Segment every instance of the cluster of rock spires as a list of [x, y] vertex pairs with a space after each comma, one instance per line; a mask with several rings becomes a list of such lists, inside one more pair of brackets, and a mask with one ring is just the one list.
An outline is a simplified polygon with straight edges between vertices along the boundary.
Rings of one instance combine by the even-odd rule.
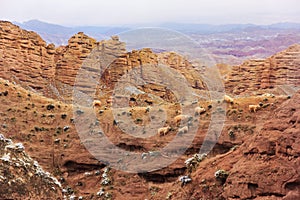
[[87, 36], [81, 32], [70, 38], [67, 46], [56, 47], [52, 44], [47, 45], [45, 41], [40, 36], [33, 32], [23, 30], [9, 22], [1, 21], [0, 24], [0, 53], [1, 57], [0, 62], [1, 69], [0, 76], [3, 78], [17, 83], [26, 88], [30, 88], [42, 93], [47, 96], [56, 97], [52, 90], [51, 85], [57, 85], [61, 86], [65, 84], [72, 86], [78, 70], [81, 66], [83, 61], [95, 47], [105, 45], [106, 50], [112, 48], [112, 49], [124, 52], [124, 44], [113, 38], [113, 40], [98, 42], [94, 39]]
[[[0, 60], [0, 65], [3, 69], [0, 73], [2, 78], [15, 82], [26, 88], [30, 88], [42, 93], [48, 97], [57, 98], [61, 96], [65, 98], [71, 93], [73, 85], [79, 69], [82, 65], [92, 51], [102, 51], [106, 55], [108, 60], [114, 60], [114, 67], [105, 73], [104, 72], [103, 83], [114, 83], [127, 71], [142, 64], [156, 64], [159, 62], [170, 65], [171, 67], [181, 71], [193, 87], [203, 89], [204, 85], [200, 80], [200, 75], [197, 76], [193, 67], [188, 61], [178, 54], [172, 53], [164, 53], [158, 54], [154, 53], [149, 49], [143, 49], [138, 51], [126, 52], [125, 43], [119, 41], [118, 36], [113, 36], [110, 40], [97, 42], [96, 40], [80, 32], [69, 39], [67, 46], [61, 46], [56, 48], [53, 44], [48, 44], [36, 33], [23, 30], [9, 22], [0, 21], [0, 53], [2, 57]], [[99, 66], [95, 65], [93, 71], [98, 70]], [[106, 63], [105, 59], [100, 62]]]
[[[0, 60], [1, 71], [0, 76], [5, 79], [16, 82], [26, 88], [30, 88], [42, 93], [49, 97], [59, 98], [60, 96], [66, 99], [71, 96], [72, 87], [79, 70], [92, 51], [100, 51], [105, 52], [108, 60], [114, 60], [113, 68], [105, 72], [102, 78], [103, 83], [114, 83], [127, 71], [135, 67], [142, 65], [150, 64], [154, 65], [160, 62], [168, 65], [182, 73], [193, 88], [202, 90], [206, 88], [204, 83], [201, 80], [201, 72], [183, 57], [177, 54], [168, 52], [162, 53], [155, 53], [148, 49], [143, 49], [138, 51], [126, 52], [125, 43], [121, 42], [116, 35], [109, 40], [99, 42], [81, 32], [71, 37], [68, 42], [68, 45], [56, 47], [52, 44], [47, 44], [40, 36], [33, 32], [23, 30], [9, 22], [0, 21], [0, 55], [2, 56]], [[271, 89], [278, 85], [299, 85], [299, 69], [296, 67], [299, 63], [300, 56], [299, 45], [294, 45], [286, 50], [266, 59], [247, 61], [240, 65], [233, 67], [225, 78], [225, 82], [226, 92], [237, 95], [261, 89]], [[93, 71], [98, 70], [99, 66], [95, 64]], [[105, 63], [105, 60], [100, 61]]]

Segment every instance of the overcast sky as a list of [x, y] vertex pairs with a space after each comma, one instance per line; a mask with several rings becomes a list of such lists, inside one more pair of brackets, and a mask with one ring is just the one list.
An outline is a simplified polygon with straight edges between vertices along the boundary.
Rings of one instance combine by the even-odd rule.
[[72, 26], [73, 25], [119, 25], [173, 22], [200, 23], [220, 24], [233, 23], [244, 23], [267, 24], [282, 22], [300, 22], [300, 0], [79, 0], [0, 0], [0, 19], [5, 20], [22, 22], [32, 19], [37, 19], [48, 22], [53, 23]]

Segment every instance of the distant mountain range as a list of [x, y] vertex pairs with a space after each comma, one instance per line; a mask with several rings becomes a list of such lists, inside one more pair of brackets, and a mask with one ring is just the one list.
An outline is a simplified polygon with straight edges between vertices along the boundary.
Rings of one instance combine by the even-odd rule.
[[[146, 27], [147, 25], [115, 26], [84, 26], [68, 27], [55, 24], [47, 23], [42, 21], [36, 20], [31, 20], [24, 23], [14, 22], [14, 23], [24, 29], [34, 31], [41, 35], [47, 42], [56, 44], [57, 45], [67, 44], [67, 40], [73, 35], [79, 32], [83, 32], [86, 34], [99, 40], [105, 39], [110, 36], [121, 32], [133, 29], [139, 27]], [[228, 24], [220, 25], [200, 24], [178, 23], [164, 23], [155, 25], [157, 27], [165, 28], [170, 29], [181, 32], [187, 34], [197, 35], [201, 35], [223, 33], [231, 33], [248, 32], [262, 30], [260, 31], [296, 30], [300, 30], [300, 23], [279, 23], [268, 25], [242, 24]]]
[[173, 23], [167, 23], [160, 25], [163, 27], [172, 29], [186, 33], [209, 34], [219, 33], [232, 32], [245, 31], [253, 29], [269, 30], [271, 29], [275, 30], [282, 29], [300, 29], [300, 23], [279, 23], [268, 25], [243, 24], [226, 24], [220, 25], [200, 24], [193, 24]]
[[12, 22], [15, 24], [19, 26], [24, 29], [29, 30], [36, 32], [40, 35], [49, 43], [53, 43], [57, 45], [60, 45], [67, 44], [68, 39], [73, 35], [79, 32], [84, 32], [84, 33], [97, 39], [97, 40], [101, 40], [106, 38], [117, 33], [125, 31], [130, 29], [127, 27], [120, 27], [98, 26], [86, 26], [68, 27], [55, 24], [48, 23], [37, 20], [32, 20], [25, 22], [21, 23], [17, 22]]

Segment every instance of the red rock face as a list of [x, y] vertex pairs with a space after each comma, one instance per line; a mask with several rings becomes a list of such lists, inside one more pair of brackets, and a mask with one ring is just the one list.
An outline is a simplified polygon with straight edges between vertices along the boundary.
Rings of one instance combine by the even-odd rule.
[[[0, 73], [0, 77], [16, 82], [25, 88], [30, 88], [42, 93], [45, 96], [67, 101], [71, 99], [74, 82], [78, 74], [78, 70], [82, 67], [84, 60], [86, 64], [91, 60], [95, 62], [92, 57], [88, 57], [93, 50], [102, 52], [105, 57], [101, 62], [106, 64], [106, 60], [113, 61], [113, 65], [103, 73], [102, 82], [110, 88], [115, 84], [123, 74], [140, 65], [152, 65], [154, 68], [159, 62], [169, 66], [185, 76], [191, 86], [196, 89], [204, 89], [205, 85], [200, 79], [200, 75], [190, 63], [180, 55], [173, 53], [167, 53], [155, 54], [149, 49], [140, 50], [127, 53], [125, 47], [125, 43], [119, 41], [118, 37], [114, 37], [110, 40], [97, 42], [97, 41], [81, 32], [70, 38], [67, 46], [61, 46], [57, 48], [52, 44], [47, 45], [36, 33], [23, 30], [9, 22], [1, 22], [0, 27], [0, 52], [2, 56], [0, 60], [0, 67], [3, 69]], [[101, 70], [97, 64], [93, 66], [88, 66], [88, 71], [94, 73]], [[83, 83], [85, 88], [92, 88], [91, 83]]]
[[54, 77], [55, 71], [55, 63], [56, 51], [53, 45], [47, 45], [44, 40], [42, 40], [40, 36], [33, 32], [25, 31], [14, 25], [9, 22], [0, 21], [0, 51], [1, 57], [0, 61], [1, 69], [1, 77], [5, 78], [9, 80], [15, 81], [25, 86], [28, 86], [34, 89], [39, 89], [43, 88], [47, 80]]
[[241, 148], [242, 155], [237, 163], [233, 167], [230, 175], [227, 180], [228, 185], [225, 186], [224, 191], [224, 196], [228, 198], [229, 197], [239, 196], [242, 198], [249, 198], [252, 196], [273, 196], [285, 199], [289, 199], [293, 196], [296, 199], [300, 198], [299, 188], [300, 190], [299, 181], [300, 177], [299, 158], [300, 153], [299, 138], [300, 122], [299, 124], [300, 110], [299, 102], [300, 93], [298, 92], [292, 99], [284, 103], [281, 107], [276, 110], [274, 114], [265, 124], [260, 132], [255, 136], [246, 142]]
[[228, 92], [235, 94], [244, 94], [252, 92], [256, 92], [260, 90], [268, 89], [272, 89], [278, 92], [285, 92], [280, 90], [278, 87], [279, 86], [285, 87], [285, 85], [294, 86], [299, 86], [300, 82], [299, 76], [300, 72], [299, 66], [300, 62], [300, 45], [293, 45], [287, 49], [270, 57], [266, 59], [254, 60], [246, 61], [241, 65], [233, 67], [226, 80], [226, 88]]
[[[299, 156], [300, 152], [299, 139], [299, 129], [300, 108], [299, 103], [300, 91], [293, 98], [285, 102], [278, 108], [275, 111], [264, 124], [261, 130], [247, 137], [243, 144], [235, 150], [222, 155], [207, 159], [200, 163], [197, 169], [191, 176], [195, 184], [187, 185], [183, 192], [175, 192], [174, 197], [183, 197], [184, 193], [191, 198], [198, 199], [202, 198], [207, 199], [300, 199], [300, 186], [299, 182], [300, 178], [299, 167], [300, 161]], [[219, 168], [227, 171], [229, 175], [225, 182], [222, 183], [215, 179], [214, 174]], [[172, 187], [168, 190], [178, 190]]]

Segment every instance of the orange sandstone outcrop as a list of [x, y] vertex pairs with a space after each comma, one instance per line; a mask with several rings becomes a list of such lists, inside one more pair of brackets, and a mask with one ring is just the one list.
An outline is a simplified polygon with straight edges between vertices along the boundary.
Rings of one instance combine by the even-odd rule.
[[287, 49], [272, 56], [266, 59], [262, 59], [250, 60], [245, 62], [241, 65], [233, 67], [226, 78], [225, 86], [227, 91], [236, 95], [239, 94], [249, 94], [254, 92], [259, 93], [260, 90], [272, 89], [278, 92], [285, 92], [283, 91], [279, 91], [278, 85], [284, 87], [285, 85], [292, 86], [300, 86], [300, 68], [298, 67], [300, 63], [300, 45], [296, 44]]

